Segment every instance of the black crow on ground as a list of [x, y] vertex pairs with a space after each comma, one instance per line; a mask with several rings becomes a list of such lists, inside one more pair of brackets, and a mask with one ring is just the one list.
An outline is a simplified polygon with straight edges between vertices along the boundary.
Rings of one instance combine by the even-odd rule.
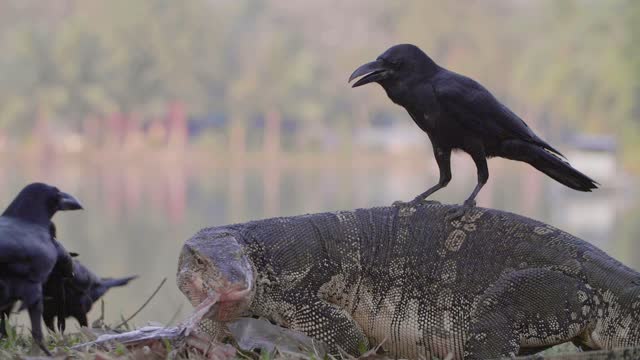
[[51, 219], [57, 211], [82, 209], [79, 201], [72, 196], [59, 190], [55, 187], [41, 183], [34, 183], [25, 187], [10, 204], [0, 217], [0, 304], [0, 316], [4, 317], [13, 307], [18, 300], [22, 303], [20, 310], [27, 308], [31, 323], [32, 335], [36, 343], [48, 354], [48, 351], [42, 342], [43, 338], [41, 326], [41, 320], [43, 308], [42, 287], [58, 260], [65, 257], [66, 252], [51, 235]]
[[120, 278], [101, 278], [96, 275], [76, 259], [73, 259], [73, 272], [74, 276], [72, 279], [55, 276], [51, 276], [44, 286], [44, 307], [43, 318], [46, 325], [49, 329], [54, 330], [54, 318], [57, 318], [57, 323], [59, 331], [63, 333], [66, 328], [66, 317], [73, 317], [77, 319], [80, 325], [86, 327], [88, 326], [87, 313], [90, 311], [93, 304], [112, 287], [123, 286], [138, 276], [132, 276]]
[[[67, 295], [65, 289], [65, 283], [73, 280], [74, 271], [73, 258], [78, 255], [72, 252], [60, 251], [56, 262], [49, 276], [43, 286], [43, 318], [46, 318], [47, 311], [63, 318], [65, 313], [64, 304]], [[57, 240], [57, 233], [55, 225], [52, 221], [50, 224], [50, 234], [55, 241], [59, 244]], [[53, 302], [53, 309], [51, 306], [47, 307], [47, 304]]]
[[476, 187], [464, 203], [466, 207], [474, 206], [476, 196], [488, 179], [489, 175], [486, 159], [494, 156], [526, 162], [566, 186], [579, 191], [590, 191], [597, 188], [597, 183], [570, 165], [561, 153], [539, 137], [526, 125], [524, 121], [500, 102], [485, 88], [474, 80], [441, 67], [415, 45], [403, 44], [391, 47], [372, 62], [367, 63], [354, 70], [348, 81], [364, 76], [352, 85], [356, 87], [374, 82], [382, 86], [391, 100], [406, 109], [416, 124], [429, 136], [440, 172], [439, 182], [417, 197], [414, 201], [423, 200], [448, 184], [451, 179], [450, 158], [452, 150], [462, 150], [469, 154], [476, 165], [478, 181]]
[[[73, 278], [73, 265], [72, 256], [77, 255], [74, 253], [68, 253], [64, 247], [57, 240], [55, 236], [55, 225], [51, 222], [50, 227], [50, 231], [57, 253], [56, 262], [45, 284], [50, 286], [51, 292], [55, 292], [55, 295], [59, 298], [64, 298], [64, 282]], [[0, 311], [0, 338], [5, 337], [8, 335], [6, 331], [6, 323], [9, 319], [12, 308], [12, 307], [7, 307]], [[46, 295], [46, 285], [43, 289], [43, 299]], [[63, 314], [59, 308], [58, 313]], [[3, 303], [1, 299], [0, 303]]]

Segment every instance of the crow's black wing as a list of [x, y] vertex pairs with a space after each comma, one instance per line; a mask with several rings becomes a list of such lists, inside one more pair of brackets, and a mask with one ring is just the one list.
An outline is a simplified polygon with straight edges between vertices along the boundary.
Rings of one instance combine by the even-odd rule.
[[23, 279], [26, 281], [44, 283], [55, 263], [57, 256], [56, 248], [50, 238], [48, 230], [39, 226], [8, 217], [0, 216], [0, 277], [4, 278], [9, 277]]
[[436, 120], [437, 116], [429, 117], [425, 114], [436, 114], [440, 113], [439, 103], [438, 102], [432, 85], [427, 82], [420, 82], [414, 81], [414, 84], [411, 89], [410, 99], [406, 102], [417, 106], [405, 106], [405, 108], [413, 120], [418, 126], [422, 130], [429, 135], [429, 130], [434, 125], [429, 123]]
[[479, 135], [502, 140], [517, 139], [536, 144], [550, 151], [562, 156], [562, 154], [536, 135], [523, 120], [498, 101], [487, 89], [472, 79], [450, 71], [442, 70], [431, 82], [441, 110], [465, 128]]
[[88, 292], [93, 285], [100, 282], [100, 278], [92, 272], [83, 264], [77, 259], [73, 259], [74, 279], [73, 283], [76, 288], [84, 292]]

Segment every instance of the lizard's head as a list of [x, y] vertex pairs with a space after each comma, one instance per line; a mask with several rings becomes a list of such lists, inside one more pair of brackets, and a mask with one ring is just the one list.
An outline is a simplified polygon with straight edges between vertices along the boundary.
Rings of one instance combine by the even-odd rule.
[[219, 297], [211, 312], [214, 319], [218, 321], [228, 321], [242, 315], [248, 308], [252, 300], [255, 287], [255, 279], [252, 265], [241, 244], [232, 236], [228, 234], [216, 234], [203, 230], [187, 241], [183, 247], [179, 260], [177, 278], [178, 287], [189, 300], [193, 306], [199, 306], [206, 298]]

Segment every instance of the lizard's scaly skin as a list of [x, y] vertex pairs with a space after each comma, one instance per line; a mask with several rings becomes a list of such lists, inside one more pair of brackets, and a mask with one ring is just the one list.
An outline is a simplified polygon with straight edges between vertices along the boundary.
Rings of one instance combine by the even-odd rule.
[[[543, 223], [510, 213], [480, 208], [472, 208], [460, 219], [449, 222], [445, 219], [453, 207], [426, 201], [418, 205], [401, 204], [397, 206], [268, 219], [233, 225], [203, 229], [185, 244], [180, 260], [178, 284], [195, 306], [199, 297], [189, 290], [184, 279], [196, 277], [212, 291], [223, 292], [232, 287], [243, 299], [230, 302], [215, 317], [224, 320], [243, 315], [257, 315], [324, 341], [335, 350], [339, 347], [351, 354], [357, 354], [360, 347], [384, 343], [383, 348], [394, 356], [406, 358], [444, 358], [450, 353], [454, 359], [486, 359], [534, 352], [569, 340], [585, 348], [602, 349], [640, 345], [640, 274], [617, 261], [589, 243]], [[194, 253], [201, 259], [196, 263]]]

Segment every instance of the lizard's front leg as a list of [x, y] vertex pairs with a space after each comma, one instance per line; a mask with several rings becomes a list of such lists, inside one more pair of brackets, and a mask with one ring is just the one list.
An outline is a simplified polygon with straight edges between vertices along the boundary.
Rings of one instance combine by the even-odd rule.
[[369, 342], [363, 331], [360, 327], [346, 311], [337, 306], [319, 299], [309, 299], [300, 301], [294, 308], [289, 325], [291, 329], [303, 332], [307, 335], [323, 342], [329, 346], [330, 352], [337, 353], [339, 348], [352, 355], [356, 356], [360, 355], [360, 348], [369, 349]]

